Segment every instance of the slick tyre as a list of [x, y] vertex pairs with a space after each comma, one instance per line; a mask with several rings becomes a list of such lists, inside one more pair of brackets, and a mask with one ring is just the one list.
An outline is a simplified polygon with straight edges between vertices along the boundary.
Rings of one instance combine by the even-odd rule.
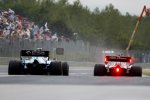
[[50, 67], [50, 75], [62, 75], [63, 72], [61, 71], [63, 71], [61, 66], [61, 62], [51, 62]]
[[69, 74], [69, 66], [67, 62], [63, 62], [62, 65], [63, 74], [64, 76], [68, 76]]
[[106, 69], [104, 65], [102, 64], [95, 64], [94, 71], [94, 76], [104, 76], [106, 73]]
[[24, 68], [21, 62], [19, 61], [10, 61], [9, 63], [8, 70], [8, 74], [11, 75], [22, 75], [24, 72]]
[[138, 66], [132, 66], [130, 70], [130, 76], [136, 76], [141, 77], [142, 75], [142, 68]]

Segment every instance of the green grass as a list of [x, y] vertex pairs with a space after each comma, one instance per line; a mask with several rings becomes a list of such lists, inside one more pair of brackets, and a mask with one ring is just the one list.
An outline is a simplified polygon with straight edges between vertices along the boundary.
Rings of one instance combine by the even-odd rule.
[[149, 73], [147, 72], [146, 72], [142, 74], [145, 74], [143, 75], [150, 76], [150, 71]]
[[[144, 67], [142, 73], [147, 76], [150, 76], [150, 67], [148, 66], [149, 67]], [[149, 70], [147, 71], [144, 70]]]

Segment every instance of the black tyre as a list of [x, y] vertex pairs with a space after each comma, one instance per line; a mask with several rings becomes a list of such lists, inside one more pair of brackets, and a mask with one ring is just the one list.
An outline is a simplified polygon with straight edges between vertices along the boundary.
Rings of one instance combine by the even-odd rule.
[[94, 76], [102, 76], [106, 75], [106, 70], [105, 65], [101, 64], [95, 64], [94, 71]]
[[20, 75], [24, 73], [24, 67], [20, 61], [10, 61], [9, 63], [8, 70], [8, 74], [11, 75]]
[[130, 70], [130, 75], [133, 76], [137, 76], [141, 77], [142, 75], [142, 68], [138, 66], [132, 66]]
[[62, 75], [63, 71], [62, 73], [63, 70], [62, 69], [61, 62], [51, 62], [50, 66], [49, 67], [50, 71], [50, 75]]
[[67, 62], [63, 62], [62, 65], [63, 74], [64, 76], [68, 76], [69, 74], [69, 66]]

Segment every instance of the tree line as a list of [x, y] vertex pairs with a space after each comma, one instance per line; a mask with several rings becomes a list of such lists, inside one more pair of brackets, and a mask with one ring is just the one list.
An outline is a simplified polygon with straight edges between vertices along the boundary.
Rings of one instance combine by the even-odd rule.
[[[121, 14], [119, 10], [114, 8], [115, 7], [111, 4], [107, 6], [102, 10], [100, 10], [96, 7], [92, 12], [88, 7], [83, 6], [80, 2], [80, 0], [76, 0], [73, 4], [69, 4], [67, 0], [15, 0], [0, 0], [0, 9], [6, 10], [9, 8], [13, 9], [16, 13], [17, 14], [28, 18], [33, 21], [40, 26], [47, 22], [49, 27], [52, 32], [52, 33], [56, 33], [59, 35], [63, 34], [64, 35], [72, 39], [75, 39], [74, 33], [78, 33], [77, 39], [83, 39], [81, 40], [87, 41], [92, 45], [100, 46], [110, 48], [114, 48], [125, 49], [127, 46], [138, 17], [139, 16], [133, 16], [131, 15], [127, 12], [125, 15]], [[140, 24], [130, 49], [135, 50], [149, 50], [150, 48], [149, 43], [150, 45], [150, 40], [149, 42], [150, 36], [150, 17], [145, 16], [142, 20]], [[139, 15], [140, 13], [142, 11], [139, 11]]]

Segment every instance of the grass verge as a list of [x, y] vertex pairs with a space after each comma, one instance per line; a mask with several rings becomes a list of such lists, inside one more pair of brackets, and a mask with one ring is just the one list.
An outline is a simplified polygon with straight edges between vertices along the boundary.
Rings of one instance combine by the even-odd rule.
[[150, 76], [150, 71], [149, 73], [147, 72], [142, 73], [147, 76]]
[[150, 67], [147, 67], [142, 69], [142, 73], [147, 76], [150, 76]]

